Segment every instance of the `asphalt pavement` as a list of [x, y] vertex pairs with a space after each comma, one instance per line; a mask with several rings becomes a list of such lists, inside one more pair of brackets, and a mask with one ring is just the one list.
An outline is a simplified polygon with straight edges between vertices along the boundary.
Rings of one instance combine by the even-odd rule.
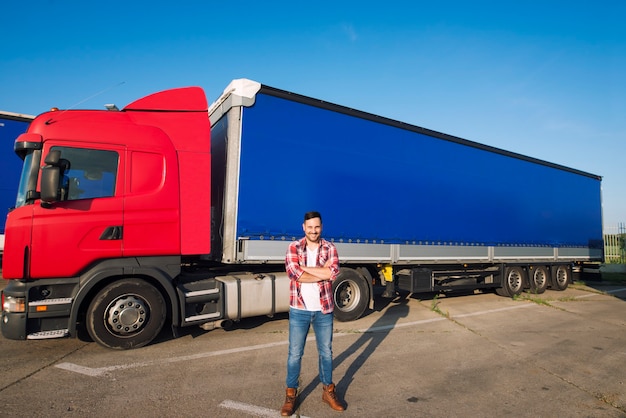
[[[562, 292], [549, 290], [541, 295], [525, 294], [515, 300], [488, 293], [461, 295], [400, 295], [395, 300], [377, 299], [376, 308], [357, 321], [336, 324], [334, 337], [335, 381], [339, 395], [346, 400], [347, 411], [335, 412], [322, 402], [314, 340], [310, 341], [305, 352], [297, 414], [307, 417], [626, 417], [626, 284], [596, 282], [589, 285], [577, 284]], [[260, 317], [242, 321], [230, 329], [203, 330], [196, 327], [188, 329], [176, 340], [164, 332], [154, 344], [136, 350], [114, 351], [77, 339], [15, 341], [0, 338], [0, 417], [120, 417], [277, 417], [283, 401], [288, 321], [284, 314], [273, 318]]]

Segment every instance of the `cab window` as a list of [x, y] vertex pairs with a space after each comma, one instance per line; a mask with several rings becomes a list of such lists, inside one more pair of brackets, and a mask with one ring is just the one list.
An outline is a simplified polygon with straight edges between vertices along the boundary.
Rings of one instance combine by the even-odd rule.
[[115, 192], [116, 176], [119, 158], [117, 152], [113, 151], [54, 146], [50, 150], [60, 150], [62, 158], [69, 161], [69, 168], [64, 172], [62, 189], [65, 191], [63, 200], [73, 200], [108, 197], [114, 196]]

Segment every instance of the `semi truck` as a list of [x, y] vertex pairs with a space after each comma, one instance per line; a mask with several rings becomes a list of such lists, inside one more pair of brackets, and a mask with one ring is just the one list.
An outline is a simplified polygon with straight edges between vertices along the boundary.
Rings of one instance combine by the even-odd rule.
[[21, 170], [22, 162], [14, 153], [13, 148], [15, 138], [26, 130], [34, 116], [6, 111], [0, 111], [0, 163], [3, 173], [3, 179], [0, 183], [0, 214], [2, 217], [2, 222], [0, 222], [0, 255], [2, 255], [4, 247], [4, 221], [8, 212], [15, 204], [16, 193]]
[[302, 214], [313, 209], [323, 213], [325, 238], [337, 245], [341, 271], [332, 286], [337, 320], [352, 321], [373, 307], [374, 296], [393, 297], [400, 291], [417, 294], [477, 290], [512, 297], [526, 291], [565, 290], [575, 267], [603, 260], [600, 176], [240, 78], [232, 81], [211, 106], [200, 87], [183, 87], [151, 94], [116, 110], [56, 110], [40, 114], [15, 141], [14, 150], [23, 162], [15, 208], [7, 216], [3, 275], [7, 282], [2, 295], [2, 334], [8, 339], [36, 339], [83, 335], [110, 349], [131, 349], [149, 344], [166, 326], [178, 337], [183, 327], [201, 325], [207, 329], [252, 316], [271, 316], [289, 310], [289, 281], [284, 264], [288, 243], [302, 236]]

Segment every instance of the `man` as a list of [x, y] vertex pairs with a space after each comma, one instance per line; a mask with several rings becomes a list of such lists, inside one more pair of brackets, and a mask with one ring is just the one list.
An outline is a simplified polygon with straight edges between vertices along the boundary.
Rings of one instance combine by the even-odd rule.
[[319, 358], [319, 377], [323, 387], [322, 400], [330, 405], [333, 410], [342, 411], [346, 408], [337, 397], [332, 379], [332, 353], [333, 315], [334, 303], [332, 289], [332, 282], [339, 274], [339, 263], [337, 251], [333, 244], [321, 238], [322, 228], [321, 213], [313, 211], [304, 215], [303, 229], [305, 236], [301, 239], [290, 244], [286, 257], [286, 270], [290, 279], [289, 344], [289, 351], [287, 363], [286, 398], [281, 411], [281, 416], [290, 416], [294, 413], [301, 366], [301, 361], [304, 351], [307, 335], [312, 324], [314, 330]]

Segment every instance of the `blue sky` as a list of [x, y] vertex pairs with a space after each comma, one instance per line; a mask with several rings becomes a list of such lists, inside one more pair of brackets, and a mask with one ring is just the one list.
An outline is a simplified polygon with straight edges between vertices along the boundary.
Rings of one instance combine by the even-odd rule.
[[0, 58], [0, 110], [37, 115], [51, 107], [102, 108], [105, 103], [115, 103], [121, 107], [146, 94], [173, 87], [197, 85], [205, 89], [209, 102], [214, 101], [233, 78], [250, 78], [264, 84], [366, 111], [603, 176], [604, 225], [626, 221], [626, 1], [445, 1], [435, 2], [405, 1], [369, 2], [357, 1], [275, 2], [151, 1], [48, 1], [9, 2], [0, 6], [0, 35], [3, 40]]

